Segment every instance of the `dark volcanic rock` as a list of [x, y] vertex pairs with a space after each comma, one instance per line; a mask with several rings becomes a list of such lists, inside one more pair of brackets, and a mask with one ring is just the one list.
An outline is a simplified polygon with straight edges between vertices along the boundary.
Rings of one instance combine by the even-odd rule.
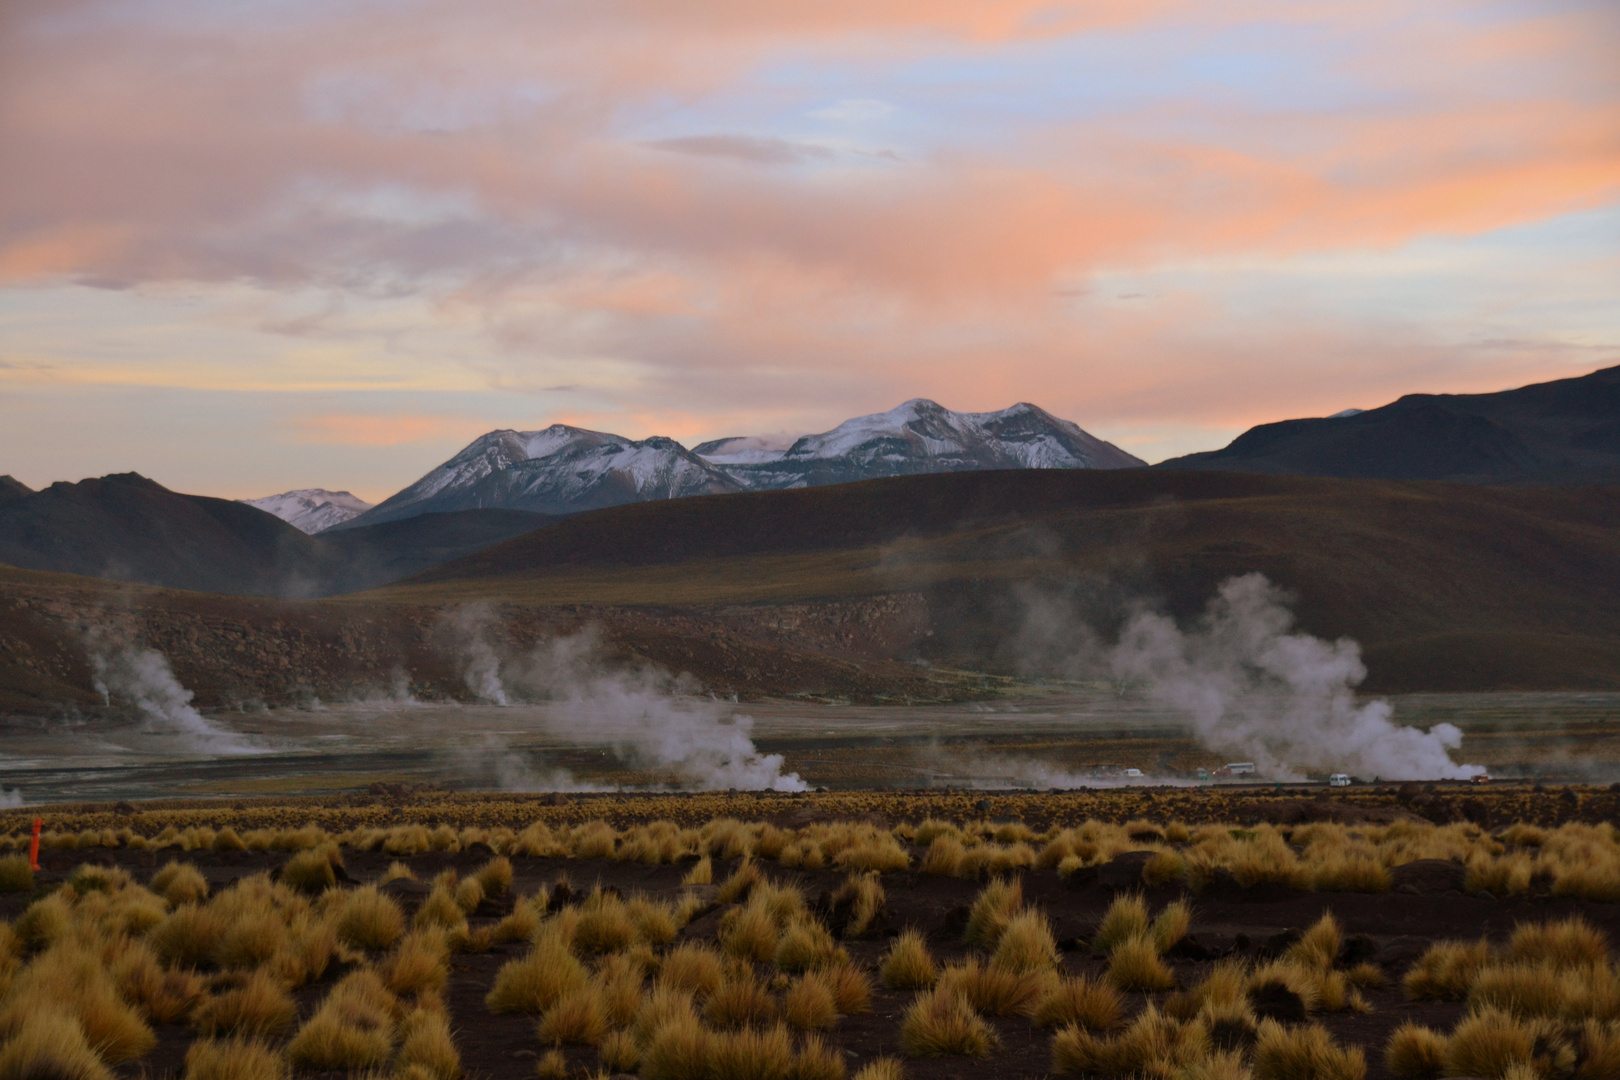
[[1268, 981], [1251, 988], [1248, 993], [1250, 1004], [1257, 1018], [1271, 1019], [1284, 1023], [1304, 1023], [1307, 1017], [1304, 1002], [1300, 997], [1281, 982]]
[[1449, 860], [1430, 859], [1417, 861], [1394, 867], [1392, 871], [1394, 891], [1417, 894], [1427, 894], [1463, 891], [1466, 869], [1463, 865]]
[[1100, 886], [1118, 891], [1142, 886], [1142, 870], [1157, 852], [1151, 851], [1132, 851], [1123, 853], [1098, 868], [1096, 883]]

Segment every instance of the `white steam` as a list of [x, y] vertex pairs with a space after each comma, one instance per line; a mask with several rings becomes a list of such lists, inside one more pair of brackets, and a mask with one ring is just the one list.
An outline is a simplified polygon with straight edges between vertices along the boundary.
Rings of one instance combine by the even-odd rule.
[[1461, 746], [1461, 730], [1442, 722], [1426, 731], [1393, 723], [1391, 706], [1381, 700], [1358, 705], [1352, 689], [1367, 675], [1356, 642], [1345, 638], [1332, 643], [1292, 630], [1293, 620], [1282, 592], [1261, 574], [1253, 573], [1225, 581], [1193, 630], [1182, 631], [1164, 614], [1143, 613], [1130, 620], [1108, 658], [1115, 676], [1142, 686], [1151, 698], [1187, 714], [1204, 744], [1218, 752], [1255, 762], [1263, 773], [1283, 779], [1304, 771], [1337, 772], [1387, 779], [1462, 779], [1485, 770], [1477, 766], [1454, 764], [1448, 752]]
[[7, 789], [0, 786], [0, 809], [12, 809], [21, 807], [26, 804], [21, 789]]
[[93, 634], [89, 640], [94, 688], [109, 705], [114, 695], [133, 704], [154, 732], [178, 737], [187, 750], [216, 755], [252, 754], [259, 751], [236, 734], [213, 725], [190, 704], [194, 695], [180, 684], [173, 674], [165, 657], [155, 650], [123, 644], [113, 644]]
[[[629, 670], [609, 665], [596, 634], [590, 631], [540, 644], [526, 656], [503, 662], [492, 640], [496, 635], [493, 612], [484, 605], [459, 610], [448, 623], [468, 688], [483, 701], [503, 706], [518, 700], [550, 702], [545, 712], [549, 733], [583, 744], [610, 748], [619, 758], [639, 767], [671, 773], [682, 783], [708, 789], [802, 791], [809, 786], [794, 773], [783, 773], [783, 755], [759, 753], [751, 737], [752, 720], [713, 701], [695, 699], [692, 688], [651, 665]], [[508, 751], [496, 778], [508, 790], [563, 790], [581, 787], [563, 770], [534, 770]]]

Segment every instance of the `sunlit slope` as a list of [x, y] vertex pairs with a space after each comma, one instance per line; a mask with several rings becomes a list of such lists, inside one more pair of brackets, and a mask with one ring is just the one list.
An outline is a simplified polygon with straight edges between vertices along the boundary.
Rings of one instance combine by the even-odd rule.
[[1620, 489], [1489, 488], [1447, 484], [1131, 470], [1115, 472], [1021, 472], [909, 477], [836, 487], [640, 504], [584, 515], [464, 558], [364, 598], [437, 605], [481, 598], [516, 604], [641, 606], [763, 604], [902, 592], [927, 596], [933, 632], [924, 651], [952, 663], [1015, 664], [1010, 648], [1029, 651], [1033, 606], [1049, 614], [1055, 597], [1062, 617], [1048, 631], [1061, 636], [1070, 618], [1105, 623], [1134, 602], [1153, 603], [1187, 616], [1199, 611], [1221, 579], [1259, 571], [1294, 592], [1301, 623], [1317, 635], [1354, 637], [1366, 647], [1375, 685], [1445, 688], [1500, 685], [1620, 685]]

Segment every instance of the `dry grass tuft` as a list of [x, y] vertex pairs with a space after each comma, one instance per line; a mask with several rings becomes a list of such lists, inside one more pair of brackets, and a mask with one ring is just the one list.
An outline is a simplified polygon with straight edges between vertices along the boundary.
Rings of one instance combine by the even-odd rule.
[[719, 1035], [713, 1038], [711, 1045], [711, 1067], [714, 1080], [787, 1080], [793, 1070], [794, 1052], [792, 1038], [784, 1028], [777, 1026], [761, 1030], [743, 1030]]
[[393, 1012], [397, 1003], [373, 971], [362, 969], [350, 974], [340, 981], [287, 1045], [285, 1054], [293, 1065], [310, 1069], [351, 1070], [377, 1067], [385, 1063], [393, 1050]]
[[947, 967], [936, 985], [936, 991], [961, 996], [979, 1013], [997, 1016], [1029, 1015], [1057, 982], [1057, 976], [1049, 970], [1019, 973], [982, 967], [976, 958], [971, 958], [964, 963]]
[[21, 854], [0, 855], [0, 893], [31, 893], [35, 886], [34, 875], [27, 857]]
[[493, 1012], [542, 1013], [564, 994], [580, 988], [587, 982], [587, 974], [577, 959], [565, 948], [554, 942], [543, 941], [536, 944], [527, 956], [506, 963], [498, 971], [492, 988], [485, 998], [486, 1006]]
[[112, 1075], [88, 1043], [83, 1029], [76, 1020], [59, 1012], [36, 1010], [26, 1016], [0, 1048], [0, 1076], [12, 1080], [111, 1080]]
[[822, 973], [832, 992], [838, 1013], [845, 1015], [859, 1015], [870, 1011], [872, 984], [864, 971], [852, 965], [833, 965]]
[[719, 938], [726, 955], [763, 963], [773, 962], [777, 947], [779, 931], [777, 922], [764, 906], [752, 904], [729, 911], [722, 922]]
[[271, 1036], [284, 1034], [293, 1027], [298, 1011], [296, 1003], [280, 983], [261, 969], [250, 973], [240, 985], [209, 1000], [198, 1009], [194, 1019], [197, 1030], [207, 1035], [226, 1033], [250, 1036]]
[[336, 921], [335, 931], [340, 941], [354, 948], [370, 952], [380, 951], [390, 947], [404, 935], [405, 917], [398, 903], [371, 884], [352, 890], [345, 898]]
[[828, 931], [818, 922], [806, 919], [793, 924], [783, 933], [778, 943], [775, 956], [776, 966], [783, 972], [798, 973], [819, 968], [834, 962], [840, 954], [838, 947]]
[[1143, 938], [1148, 934], [1150, 919], [1144, 898], [1139, 894], [1123, 894], [1115, 897], [1093, 935], [1092, 948], [1099, 953], [1109, 953], [1118, 945], [1130, 940]]
[[953, 877], [962, 877], [966, 862], [967, 852], [960, 839], [952, 835], [940, 835], [929, 841], [919, 868], [922, 873], [938, 876]]
[[694, 1015], [689, 1013], [665, 1021], [652, 1031], [643, 1048], [639, 1072], [640, 1080], [708, 1080], [713, 1075], [712, 1065], [715, 1037], [703, 1028]]
[[1444, 1075], [1447, 1038], [1431, 1029], [1408, 1022], [1403, 1024], [1392, 1033], [1385, 1050], [1385, 1060], [1390, 1072], [1404, 1080], [1434, 1080]]
[[1111, 1037], [1098, 1036], [1077, 1026], [1065, 1027], [1052, 1040], [1052, 1067], [1055, 1072], [1091, 1076], [1173, 1076], [1187, 1065], [1208, 1056], [1209, 1046], [1202, 1029], [1196, 1025], [1185, 1026], [1149, 1005], [1122, 1031]]
[[1174, 976], [1162, 959], [1150, 938], [1138, 937], [1120, 943], [1112, 949], [1105, 977], [1109, 984], [1120, 990], [1140, 992], [1154, 992], [1172, 989], [1177, 985]]
[[634, 1073], [640, 1064], [641, 1050], [633, 1035], [626, 1031], [612, 1031], [605, 1037], [599, 1049], [599, 1056], [602, 1063], [606, 1068], [616, 1073]]
[[193, 1043], [186, 1053], [184, 1080], [283, 1080], [288, 1074], [287, 1064], [279, 1052], [259, 1041], [202, 1039]]
[[149, 888], [172, 906], [200, 902], [208, 897], [209, 890], [206, 880], [194, 864], [170, 861], [151, 878]]
[[712, 860], [709, 855], [704, 855], [695, 862], [692, 867], [682, 878], [682, 885], [707, 885], [713, 882], [713, 869]]
[[536, 1064], [536, 1075], [539, 1080], [567, 1080], [570, 1074], [566, 1059], [560, 1051], [553, 1049], [540, 1057]]
[[1409, 970], [1403, 980], [1404, 995], [1411, 1000], [1463, 1000], [1479, 969], [1491, 961], [1491, 952], [1489, 942], [1482, 939], [1476, 942], [1443, 941], [1431, 946]]
[[436, 885], [417, 910], [412, 924], [417, 928], [438, 927], [452, 931], [467, 929], [465, 915], [451, 890], [443, 885]]
[[397, 994], [419, 994], [441, 990], [448, 980], [449, 947], [446, 932], [437, 927], [410, 931], [401, 939], [394, 951], [379, 964], [378, 972], [391, 992]]
[[806, 1036], [794, 1060], [790, 1080], [844, 1080], [847, 1072], [843, 1056], [824, 1042], [819, 1036]]
[[717, 1028], [761, 1027], [775, 1021], [777, 1015], [776, 1000], [748, 968], [729, 973], [725, 981], [709, 997], [704, 1006], [703, 1016], [708, 1023]]
[[1271, 1020], [1261, 1021], [1253, 1051], [1253, 1080], [1362, 1080], [1366, 1071], [1364, 1055], [1360, 1048], [1340, 1048], [1325, 1028], [1315, 1024], [1288, 1028]]
[[298, 852], [283, 865], [279, 881], [291, 888], [310, 893], [318, 893], [337, 884], [334, 865], [339, 865], [335, 844]]
[[913, 1057], [935, 1057], [949, 1055], [983, 1057], [1000, 1044], [996, 1034], [972, 1009], [964, 999], [955, 994], [932, 991], [918, 996], [906, 1013], [901, 1027], [901, 1045], [906, 1054]]
[[1153, 920], [1148, 929], [1148, 935], [1157, 950], [1162, 953], [1168, 950], [1185, 938], [1191, 923], [1191, 908], [1185, 901], [1178, 900], [1166, 906]]
[[746, 858], [717, 889], [716, 902], [720, 904], [735, 903], [745, 901], [752, 889], [764, 879], [756, 863]]
[[473, 875], [481, 886], [485, 895], [491, 897], [503, 895], [510, 887], [513, 877], [513, 868], [509, 859], [504, 856], [496, 856], [490, 860]]
[[1557, 968], [1585, 967], [1608, 961], [1609, 947], [1607, 936], [1577, 915], [1566, 919], [1538, 924], [1521, 924], [1516, 928], [1509, 941], [1506, 951], [1508, 958], [1544, 964]]
[[904, 1070], [900, 1060], [892, 1057], [880, 1057], [869, 1062], [854, 1074], [853, 1080], [904, 1080]]
[[858, 938], [865, 932], [884, 907], [886, 902], [886, 895], [880, 881], [878, 872], [851, 874], [840, 888], [830, 899], [834, 910], [847, 909], [848, 917], [842, 931], [842, 936], [849, 939]]
[[561, 994], [543, 1014], [536, 1031], [541, 1042], [555, 1045], [568, 1044], [599, 1045], [609, 1030], [608, 1018], [600, 991], [596, 986], [588, 984]]
[[657, 980], [658, 985], [688, 992], [699, 998], [716, 991], [723, 981], [723, 965], [719, 955], [705, 946], [688, 942], [672, 950], [663, 957]]
[[969, 914], [964, 938], [967, 943], [993, 948], [1013, 916], [1023, 906], [1021, 881], [997, 878], [987, 884], [973, 904]]
[[895, 940], [879, 969], [880, 981], [890, 989], [921, 990], [932, 986], [938, 977], [938, 968], [929, 951], [923, 934], [915, 929], [908, 929], [900, 934]]
[[1515, 1067], [1530, 1065], [1533, 1059], [1555, 1049], [1544, 1041], [1554, 1030], [1547, 1024], [1516, 1018], [1503, 1011], [1488, 1008], [1473, 1013], [1459, 1022], [1446, 1043], [1444, 1058], [1444, 1074], [1450, 1076], [1502, 1077]]
[[1124, 1022], [1125, 1001], [1112, 986], [1083, 977], [1064, 979], [1052, 986], [1035, 1007], [1031, 1018], [1040, 1026], [1049, 1028], [1073, 1025], [1096, 1031], [1114, 1030]]
[[456, 1080], [462, 1073], [459, 1053], [455, 1046], [448, 1019], [440, 1009], [416, 1008], [399, 1024], [400, 1048], [395, 1060], [401, 1068], [437, 1080]]
[[838, 1014], [835, 997], [827, 979], [818, 973], [811, 972], [794, 981], [782, 999], [780, 1011], [781, 1018], [790, 1025], [801, 1030], [812, 1030], [830, 1027], [837, 1021]]
[[1011, 917], [1006, 923], [1000, 935], [990, 966], [994, 969], [1018, 973], [1053, 969], [1059, 963], [1056, 942], [1049, 922], [1043, 913], [1026, 909]]

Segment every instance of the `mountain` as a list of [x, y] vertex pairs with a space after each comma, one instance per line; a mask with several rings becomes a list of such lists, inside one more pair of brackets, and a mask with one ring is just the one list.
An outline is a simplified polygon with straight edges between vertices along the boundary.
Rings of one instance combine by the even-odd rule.
[[887, 412], [852, 419], [825, 433], [804, 436], [778, 453], [760, 440], [724, 439], [700, 445], [693, 452], [725, 471], [752, 491], [843, 483], [896, 475], [1012, 469], [1134, 468], [1145, 465], [1141, 460], [1026, 402], [991, 413], [955, 413], [927, 399], [913, 399]]
[[318, 488], [296, 490], [266, 497], [239, 501], [267, 512], [285, 521], [307, 534], [316, 534], [348, 520], [370, 509], [373, 505], [345, 491], [333, 492]]
[[832, 484], [905, 474], [1041, 468], [1135, 468], [1145, 463], [1028, 403], [991, 413], [956, 413], [925, 399], [914, 399], [889, 412], [853, 419], [828, 432], [795, 440], [737, 436], [705, 443], [690, 451], [662, 436], [639, 441], [559, 424], [538, 432], [495, 431], [481, 437], [450, 460], [379, 505], [336, 528], [345, 529], [437, 511], [495, 507], [561, 515], [643, 501]]
[[486, 434], [415, 483], [340, 527], [344, 529], [407, 518], [423, 513], [482, 508], [497, 508], [560, 515], [631, 502], [740, 491], [737, 482], [669, 438], [653, 437], [639, 441], [559, 424], [537, 432], [497, 431]]
[[1157, 468], [1286, 473], [1320, 476], [1449, 480], [1474, 483], [1610, 483], [1620, 480], [1620, 366], [1581, 376], [1492, 393], [1467, 395], [1412, 394], [1379, 408], [1318, 419], [1290, 420], [1253, 427], [1223, 449], [1162, 461]]
[[200, 591], [273, 595], [310, 595], [314, 581], [325, 572], [325, 552], [316, 541], [271, 514], [234, 501], [175, 493], [134, 472], [69, 483], [59, 482], [0, 506], [0, 562], [27, 569], [46, 570]]
[[9, 475], [0, 475], [0, 506], [32, 494], [32, 490]]
[[[176, 493], [134, 472], [50, 486], [0, 503], [0, 562], [24, 569], [50, 571], [211, 593], [289, 597], [311, 597], [378, 587], [550, 524], [553, 518], [518, 511], [486, 510], [425, 514], [407, 521], [310, 536], [274, 515], [247, 503]], [[0, 483], [0, 500], [10, 489]]]

